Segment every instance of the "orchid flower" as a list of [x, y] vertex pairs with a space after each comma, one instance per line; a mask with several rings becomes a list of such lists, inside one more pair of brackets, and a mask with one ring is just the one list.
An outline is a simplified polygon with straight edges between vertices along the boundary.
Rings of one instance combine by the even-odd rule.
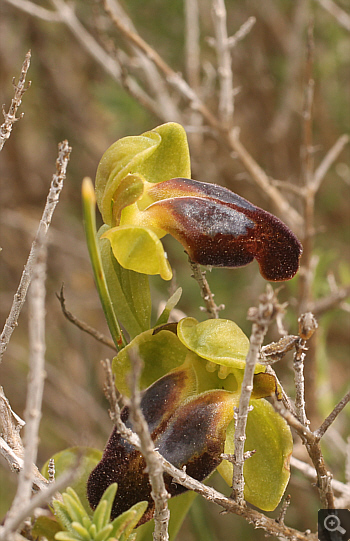
[[190, 164], [188, 146], [184, 129], [179, 124], [167, 123], [139, 136], [122, 138], [113, 144], [104, 154], [98, 167], [95, 184], [97, 200], [105, 225], [101, 238], [109, 239], [114, 256], [122, 267], [149, 275], [158, 274], [165, 280], [171, 279], [172, 271], [160, 239], [169, 233], [182, 244], [192, 261], [204, 265], [219, 267], [241, 267], [257, 259], [262, 277], [272, 281], [282, 281], [292, 278], [297, 271], [302, 250], [300, 242], [281, 220], [223, 187], [190, 179]]

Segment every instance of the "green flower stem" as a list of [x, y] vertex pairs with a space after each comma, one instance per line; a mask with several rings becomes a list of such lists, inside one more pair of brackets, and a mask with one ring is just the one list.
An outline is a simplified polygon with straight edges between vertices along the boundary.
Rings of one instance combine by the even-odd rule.
[[90, 178], [86, 177], [83, 181], [82, 188], [83, 210], [86, 236], [89, 253], [93, 269], [96, 285], [108, 325], [114, 342], [118, 351], [126, 345], [125, 339], [122, 333], [114, 311], [109, 292], [108, 287], [103, 269], [101, 257], [97, 242], [96, 221], [95, 213], [96, 201], [93, 185]]

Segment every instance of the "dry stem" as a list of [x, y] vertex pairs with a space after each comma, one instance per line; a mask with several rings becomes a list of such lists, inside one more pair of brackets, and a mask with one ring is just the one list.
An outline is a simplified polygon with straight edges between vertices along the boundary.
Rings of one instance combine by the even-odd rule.
[[202, 298], [205, 302], [206, 306], [205, 310], [206, 310], [211, 318], [215, 319], [219, 317], [220, 310], [224, 309], [224, 305], [217, 306], [214, 300], [214, 295], [211, 291], [209, 284], [205, 276], [205, 272], [201, 271], [200, 265], [193, 262], [189, 257], [189, 262], [193, 273], [192, 276], [197, 282], [200, 288]]

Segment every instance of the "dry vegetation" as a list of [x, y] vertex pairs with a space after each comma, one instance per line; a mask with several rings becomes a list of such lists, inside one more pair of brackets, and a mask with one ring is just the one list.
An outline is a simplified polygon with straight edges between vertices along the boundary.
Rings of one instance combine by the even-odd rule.
[[[112, 142], [125, 135], [138, 134], [170, 119], [182, 123], [188, 131], [192, 160], [193, 178], [224, 185], [283, 219], [303, 241], [304, 253], [300, 273], [280, 291], [279, 300], [289, 302], [285, 324], [289, 332], [296, 335], [298, 315], [312, 310], [320, 326], [310, 342], [305, 363], [306, 412], [314, 431], [349, 390], [349, 307], [350, 255], [347, 251], [349, 231], [349, 73], [350, 16], [346, 0], [290, 1], [264, 0], [226, 1], [227, 14], [219, 0], [161, 2], [156, 0], [142, 3], [132, 0], [121, 5], [116, 0], [92, 1], [75, 0], [74, 7], [59, 0], [37, 3], [20, 0], [2, 0], [0, 32], [1, 102], [8, 108], [12, 98], [11, 77], [17, 76], [27, 50], [31, 48], [30, 89], [25, 93], [20, 110], [25, 113], [1, 152], [0, 253], [1, 329], [6, 320], [43, 210], [55, 164], [58, 142], [67, 139], [72, 149], [65, 185], [49, 231], [46, 290], [46, 376], [37, 463], [39, 467], [56, 451], [75, 444], [103, 448], [111, 427], [102, 390], [104, 374], [99, 362], [112, 352], [65, 320], [55, 294], [64, 282], [67, 308], [94, 328], [109, 334], [94, 285], [84, 237], [81, 213], [80, 187], [83, 176], [94, 176], [100, 156]], [[249, 335], [251, 326], [245, 315], [265, 287], [255, 265], [236, 270], [214, 270], [207, 276], [217, 303], [227, 305], [221, 316], [233, 319]], [[182, 529], [181, 540], [225, 541], [235, 529], [238, 539], [264, 539], [264, 532], [256, 532], [237, 515], [219, 515], [220, 508], [198, 499]], [[21, 416], [25, 408], [29, 345], [27, 329], [28, 311], [25, 305], [0, 367], [0, 382], [14, 411]], [[335, 479], [348, 485], [343, 493], [336, 491], [338, 507], [350, 506], [350, 475], [349, 412], [348, 406], [323, 436], [322, 452]], [[288, 492], [292, 498], [285, 522], [301, 531], [316, 528], [316, 513], [320, 505], [317, 491], [310, 482], [310, 471], [295, 460]], [[179, 309], [201, 319], [199, 290], [191, 278], [186, 256], [178, 246], [169, 241], [166, 248], [184, 293]], [[16, 490], [16, 478], [1, 459], [0, 480], [0, 518], [6, 514]], [[292, 355], [288, 356], [275, 368], [288, 393], [295, 398]], [[155, 278], [152, 282], [155, 297], [160, 303], [168, 296], [167, 285]], [[301, 440], [296, 435], [294, 458], [311, 464]], [[278, 339], [277, 329], [272, 327], [265, 342]], [[215, 478], [214, 485], [224, 491], [220, 480]]]

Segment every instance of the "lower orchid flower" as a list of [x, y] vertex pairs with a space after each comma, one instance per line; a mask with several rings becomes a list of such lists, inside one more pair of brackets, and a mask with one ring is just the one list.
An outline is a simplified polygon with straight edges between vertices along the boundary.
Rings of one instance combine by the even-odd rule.
[[[221, 458], [223, 452], [234, 453], [234, 408], [238, 406], [246, 356], [249, 346], [249, 341], [242, 331], [231, 321], [222, 319], [210, 320], [199, 323], [194, 318], [185, 318], [176, 325], [165, 326], [142, 333], [120, 352], [113, 362], [118, 389], [129, 395], [127, 376], [130, 370], [129, 350], [136, 347], [144, 364], [140, 383], [143, 390], [141, 407], [155, 445], [165, 458], [180, 469], [185, 466], [188, 474], [198, 480], [205, 480], [216, 468], [230, 486], [232, 481], [232, 464]], [[263, 510], [272, 510], [278, 505], [289, 479], [289, 459], [292, 449], [292, 437], [287, 424], [264, 398], [278, 392], [274, 376], [265, 373], [265, 366], [257, 364], [255, 373], [251, 404], [253, 408], [248, 417], [246, 450], [256, 450], [255, 454], [245, 462], [244, 470], [245, 484], [245, 499]], [[88, 481], [88, 498], [91, 506], [95, 508], [108, 485], [117, 481], [119, 489], [112, 510], [112, 517], [117, 516], [138, 501], [145, 500], [150, 504], [139, 524], [151, 519], [154, 509], [148, 477], [145, 471], [145, 463], [141, 454], [121, 438], [120, 434], [114, 429], [108, 442], [101, 461], [92, 472]], [[168, 475], [164, 474], [167, 490], [172, 497], [181, 494], [186, 489], [174, 483]], [[122, 410], [123, 421], [130, 427], [128, 408]]]

